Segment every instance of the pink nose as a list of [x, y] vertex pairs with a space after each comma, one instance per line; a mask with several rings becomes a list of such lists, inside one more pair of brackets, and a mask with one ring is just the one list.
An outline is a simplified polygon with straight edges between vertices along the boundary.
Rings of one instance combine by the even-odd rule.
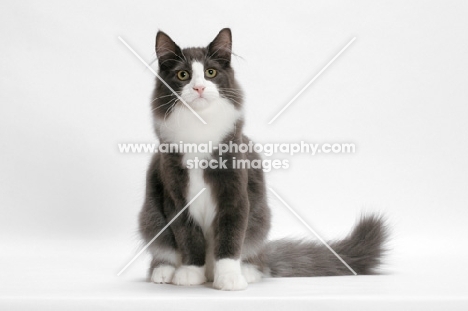
[[196, 86], [192, 88], [194, 89], [194, 90], [198, 92], [199, 95], [203, 95], [202, 94], [205, 88], [204, 86]]

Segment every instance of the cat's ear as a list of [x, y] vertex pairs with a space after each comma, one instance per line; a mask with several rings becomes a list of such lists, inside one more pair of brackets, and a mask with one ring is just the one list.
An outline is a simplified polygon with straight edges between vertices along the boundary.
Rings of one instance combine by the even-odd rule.
[[231, 30], [228, 28], [223, 28], [218, 34], [214, 40], [209, 44], [208, 49], [210, 56], [216, 56], [212, 58], [222, 61], [223, 61], [229, 64], [231, 60], [232, 46], [232, 39]]
[[177, 60], [181, 58], [181, 50], [173, 40], [165, 33], [161, 31], [157, 31], [155, 47], [157, 57], [159, 62], [160, 66], [164, 64], [168, 65], [167, 61], [173, 60]]

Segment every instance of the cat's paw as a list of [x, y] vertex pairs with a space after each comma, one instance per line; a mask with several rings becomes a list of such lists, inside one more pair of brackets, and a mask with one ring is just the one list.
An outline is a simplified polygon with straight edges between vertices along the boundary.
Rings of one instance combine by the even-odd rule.
[[248, 284], [245, 278], [242, 274], [233, 272], [229, 273], [228, 273], [216, 276], [215, 277], [213, 284], [214, 288], [216, 288], [222, 290], [232, 291], [239, 290], [243, 290], [247, 288]]
[[185, 286], [196, 285], [202, 284], [206, 282], [205, 271], [205, 266], [200, 267], [191, 265], [190, 266], [184, 265], [176, 269], [174, 275], [172, 279], [172, 283], [176, 285], [181, 285]]
[[242, 274], [245, 278], [248, 283], [251, 283], [260, 281], [262, 278], [262, 273], [258, 270], [256, 266], [249, 264], [242, 264], [241, 267]]
[[175, 271], [175, 267], [168, 265], [162, 265], [153, 269], [151, 280], [152, 282], [161, 284], [166, 283], [170, 283], [172, 280]]
[[248, 284], [245, 278], [242, 274], [239, 260], [229, 259], [222, 259], [217, 261], [215, 265], [215, 272], [213, 286], [218, 289], [223, 290], [231, 290], [229, 291], [238, 290], [243, 290], [247, 288]]

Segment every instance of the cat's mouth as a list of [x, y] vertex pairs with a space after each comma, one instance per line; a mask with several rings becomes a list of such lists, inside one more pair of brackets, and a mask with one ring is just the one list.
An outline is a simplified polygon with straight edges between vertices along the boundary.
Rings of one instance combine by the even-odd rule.
[[195, 110], [203, 110], [207, 108], [210, 104], [209, 100], [203, 97], [198, 97], [186, 103], [188, 104]]

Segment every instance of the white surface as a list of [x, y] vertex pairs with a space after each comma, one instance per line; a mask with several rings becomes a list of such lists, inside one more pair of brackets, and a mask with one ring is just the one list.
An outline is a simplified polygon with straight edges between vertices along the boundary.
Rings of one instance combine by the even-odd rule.
[[[404, 0], [388, 2], [368, 1], [304, 1], [293, 5], [286, 1], [269, 2], [173, 1], [73, 1], [1, 1], [0, 10], [0, 230], [1, 245], [0, 266], [1, 304], [21, 309], [27, 303], [31, 308], [93, 305], [128, 308], [138, 304], [155, 307], [178, 302], [194, 308], [203, 301], [233, 305], [281, 307], [300, 306], [372, 306], [380, 301], [389, 309], [398, 304], [435, 307], [467, 306], [465, 290], [468, 224], [468, 140], [468, 94], [466, 89], [468, 66], [468, 1], [411, 1]], [[233, 32], [235, 57], [233, 63], [246, 95], [246, 133], [259, 142], [354, 142], [358, 153], [351, 155], [284, 157], [290, 160], [291, 168], [267, 173], [268, 184], [326, 240], [344, 236], [363, 209], [385, 211], [392, 224], [394, 253], [402, 258], [389, 266], [394, 274], [376, 277], [267, 280], [241, 293], [222, 293], [204, 288], [181, 288], [165, 285], [160, 287], [138, 281], [147, 271], [143, 260], [120, 279], [114, 276], [135, 253], [137, 214], [143, 201], [145, 172], [150, 156], [118, 154], [117, 143], [154, 141], [149, 104], [154, 78], [116, 37], [121, 36], [146, 60], [154, 60], [154, 39], [157, 28], [165, 31], [183, 47], [208, 44], [222, 27], [229, 26]], [[270, 201], [274, 215], [272, 237], [311, 235], [273, 196]], [[353, 36], [358, 38], [271, 126], [266, 124]]]
[[409, 310], [464, 310], [468, 309], [467, 286], [467, 254], [460, 255], [454, 247], [440, 245], [439, 251], [422, 256], [416, 252], [410, 240], [407, 246], [394, 249], [385, 275], [375, 276], [355, 276], [335, 277], [264, 279], [260, 282], [250, 284], [247, 290], [239, 292], [225, 292], [212, 289], [212, 283], [198, 286], [184, 287], [167, 284], [157, 284], [145, 282], [144, 278], [147, 266], [147, 258], [142, 257], [118, 278], [116, 274], [134, 251], [134, 244], [120, 240], [51, 240], [23, 239], [13, 244], [2, 239], [2, 267], [0, 277], [0, 310], [44, 309], [51, 310], [70, 310], [97, 309], [120, 310], [209, 310], [219, 308], [226, 310], [258, 310], [258, 308], [272, 310], [310, 310], [314, 308], [337, 310]]

